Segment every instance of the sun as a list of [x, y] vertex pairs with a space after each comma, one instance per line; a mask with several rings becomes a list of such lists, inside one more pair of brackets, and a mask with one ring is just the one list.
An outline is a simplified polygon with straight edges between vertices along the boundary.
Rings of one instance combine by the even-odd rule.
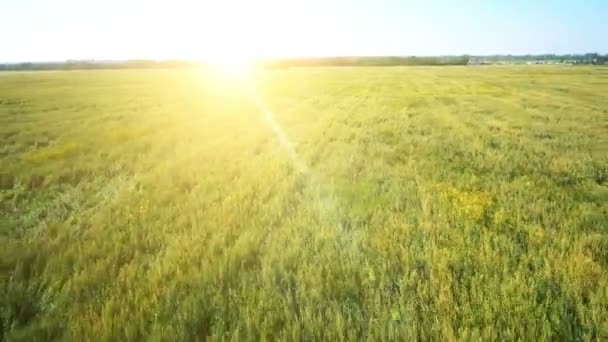
[[230, 75], [235, 76], [240, 76], [248, 74], [254, 66], [256, 61], [253, 57], [241, 54], [234, 52], [227, 51], [227, 52], [215, 55], [208, 59], [207, 62], [212, 68], [219, 72]]

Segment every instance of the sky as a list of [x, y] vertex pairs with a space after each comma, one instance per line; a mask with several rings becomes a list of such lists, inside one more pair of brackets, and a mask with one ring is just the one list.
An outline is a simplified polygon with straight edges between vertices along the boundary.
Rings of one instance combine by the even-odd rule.
[[62, 61], [68, 59], [188, 59], [203, 60], [224, 59], [239, 55], [243, 58], [315, 56], [444, 55], [469, 54], [473, 55], [608, 52], [608, 0], [452, 1], [433, 0], [419, 1], [397, 0], [227, 0], [221, 1], [199, 0], [0, 0], [0, 62], [39, 61]]

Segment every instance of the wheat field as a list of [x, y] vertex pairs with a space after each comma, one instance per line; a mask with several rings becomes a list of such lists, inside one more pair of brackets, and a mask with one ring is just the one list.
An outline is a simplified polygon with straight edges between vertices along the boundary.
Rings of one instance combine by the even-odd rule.
[[256, 71], [245, 79], [203, 69], [127, 70], [0, 73], [0, 241], [1, 337], [5, 340], [152, 340], [520, 340], [608, 340], [608, 67], [497, 66], [491, 67], [319, 67]]

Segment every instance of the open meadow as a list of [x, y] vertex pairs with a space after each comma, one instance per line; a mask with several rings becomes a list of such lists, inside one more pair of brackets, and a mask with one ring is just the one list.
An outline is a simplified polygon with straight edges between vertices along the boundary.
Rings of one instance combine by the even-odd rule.
[[323, 67], [258, 70], [248, 78], [200, 69], [127, 70], [0, 73], [0, 340], [204, 340], [405, 340], [608, 340], [608, 67], [497, 66], [493, 67]]

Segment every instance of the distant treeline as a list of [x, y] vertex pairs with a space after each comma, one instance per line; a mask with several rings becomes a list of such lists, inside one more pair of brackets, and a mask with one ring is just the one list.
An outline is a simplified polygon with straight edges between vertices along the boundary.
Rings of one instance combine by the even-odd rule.
[[581, 64], [594, 64], [599, 65], [608, 64], [608, 54], [603, 55], [596, 53], [587, 53], [585, 54], [571, 54], [559, 55], [553, 54], [531, 55], [495, 55], [472, 57], [485, 62], [493, 64], [496, 63], [530, 63], [528, 62], [537, 63], [558, 63]]
[[268, 60], [259, 63], [263, 66], [270, 67], [324, 66], [392, 66], [407, 65], [433, 66], [483, 64], [527, 64], [525, 63], [538, 64], [558, 63], [567, 64], [594, 64], [599, 65], [608, 64], [608, 54], [602, 55], [597, 53], [560, 55], [551, 54], [539, 55], [502, 55], [480, 56], [465, 55], [457, 56], [397, 56], [375, 57], [337, 57], [315, 58], [300, 58]]
[[431, 56], [425, 57], [411, 56], [407, 57], [393, 56], [387, 56], [385, 57], [337, 57], [315, 58], [300, 58], [282, 59], [268, 60], [260, 62], [261, 66], [272, 67], [287, 67], [310, 66], [388, 66], [411, 65], [466, 65], [469, 61], [470, 56]]
[[[464, 55], [458, 56], [396, 56], [374, 57], [336, 57], [269, 59], [257, 62], [258, 66], [270, 68], [280, 68], [314, 66], [409, 66], [420, 65], [437, 66], [481, 64], [555, 64], [559, 63], [566, 64], [590, 64], [601, 65], [608, 64], [608, 55], [603, 55], [596, 53], [589, 53], [585, 54], [579, 54], [557, 55], [553, 54], [537, 55], [501, 55], [479, 56]], [[107, 69], [167, 68], [204, 67], [206, 63], [180, 60], [167, 60], [163, 61], [147, 60], [131, 60], [125, 61], [69, 60], [65, 62], [8, 63], [0, 64], [0, 71], [56, 70]]]
[[149, 68], [165, 68], [192, 67], [200, 65], [200, 63], [180, 60], [167, 60], [163, 61], [147, 60], [108, 61], [88, 60], [83, 61], [79, 60], [74, 61], [70, 60], [64, 62], [36, 62], [12, 63], [0, 64], [0, 70], [10, 71], [47, 70], [71, 70], [94, 69], [126, 69]]

